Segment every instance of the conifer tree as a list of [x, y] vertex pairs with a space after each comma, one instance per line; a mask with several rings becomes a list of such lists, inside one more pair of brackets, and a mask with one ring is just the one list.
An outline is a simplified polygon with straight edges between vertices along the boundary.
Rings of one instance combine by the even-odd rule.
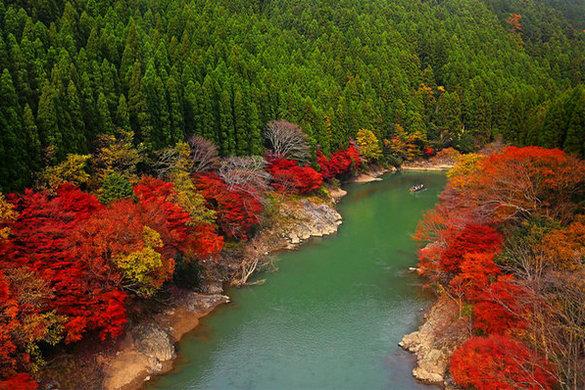
[[56, 92], [51, 84], [46, 80], [41, 89], [41, 95], [39, 101], [37, 116], [37, 122], [43, 142], [47, 149], [46, 157], [50, 160], [54, 162], [64, 157], [65, 151], [63, 148], [63, 141], [61, 131], [59, 127], [57, 110], [57, 97]]
[[99, 132], [102, 133], [109, 134], [113, 132], [114, 128], [113, 123], [109, 109], [107, 98], [103, 92], [100, 92], [98, 99], [98, 104], [99, 126]]
[[67, 151], [72, 152], [81, 153], [87, 150], [88, 143], [86, 138], [85, 123], [83, 119], [83, 114], [77, 89], [73, 81], [69, 81], [67, 88], [66, 107], [70, 115], [71, 130], [69, 133], [69, 139], [67, 141]]
[[130, 130], [131, 129], [129, 113], [125, 95], [120, 93], [116, 114], [116, 124], [117, 126], [126, 130]]
[[31, 107], [27, 104], [23, 111], [23, 129], [26, 136], [27, 154], [27, 159], [30, 173], [37, 172], [41, 166], [41, 143], [39, 137], [38, 129], [36, 125], [34, 115]]
[[17, 188], [26, 182], [27, 174], [27, 165], [26, 167], [27, 156], [26, 145], [24, 145], [23, 132], [22, 125], [19, 114], [20, 109], [16, 92], [10, 72], [5, 68], [0, 79], [0, 100], [2, 103], [0, 106], [0, 149], [5, 157], [0, 170], [0, 179], [3, 191]]

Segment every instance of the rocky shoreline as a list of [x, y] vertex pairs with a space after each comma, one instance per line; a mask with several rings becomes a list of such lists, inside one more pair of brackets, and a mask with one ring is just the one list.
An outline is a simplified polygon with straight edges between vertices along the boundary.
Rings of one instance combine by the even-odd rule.
[[[413, 377], [424, 383], [439, 385], [446, 389], [456, 389], [450, 378], [448, 370], [449, 359], [454, 350], [469, 337], [471, 326], [469, 318], [461, 315], [459, 305], [444, 292], [439, 292], [436, 300], [426, 313], [423, 321], [418, 330], [404, 336], [398, 346], [416, 355], [417, 363], [412, 372]], [[401, 167], [402, 170], [444, 171], [454, 167], [452, 162], [422, 161], [408, 164]]]
[[102, 361], [104, 377], [103, 389], [138, 389], [153, 376], [170, 371], [177, 356], [175, 344], [188, 332], [194, 329], [199, 323], [199, 319], [210, 313], [219, 305], [229, 302], [229, 297], [217, 294], [208, 295], [185, 291], [175, 304], [149, 321], [139, 323], [126, 333], [118, 349], [113, 356], [103, 356]]
[[[335, 209], [335, 204], [348, 193], [340, 188], [329, 188], [325, 197], [293, 198], [282, 198], [276, 202], [277, 206], [271, 215], [269, 223], [261, 228], [255, 237], [235, 252], [227, 251], [220, 261], [222, 267], [219, 271], [217, 265], [210, 262], [204, 265], [203, 285], [198, 292], [174, 288], [164, 308], [131, 323], [125, 335], [114, 344], [100, 348], [74, 352], [67, 357], [74, 362], [58, 363], [41, 375], [49, 385], [45, 388], [73, 388], [117, 390], [132, 390], [142, 388], [147, 381], [172, 370], [177, 356], [177, 344], [184, 335], [197, 327], [201, 318], [213, 312], [216, 307], [230, 302], [229, 296], [223, 295], [225, 287], [248, 285], [248, 279], [256, 270], [267, 268], [271, 263], [273, 254], [283, 250], [292, 250], [312, 237], [319, 237], [335, 233], [342, 222], [342, 217]], [[406, 336], [401, 343], [403, 348], [416, 352], [420, 366], [412, 373], [419, 380], [431, 383], [443, 381], [440, 376], [445, 367], [450, 344], [441, 340], [434, 331], [439, 329], [437, 322], [452, 323], [452, 316], [447, 315], [451, 307], [440, 299], [430, 311], [425, 322], [419, 331]], [[359, 175], [353, 180], [356, 184], [382, 180], [381, 176], [391, 170], [377, 169]], [[80, 370], [80, 376], [54, 380], [52, 373], [74, 371]], [[84, 376], [85, 371], [92, 373]]]
[[229, 297], [223, 294], [224, 286], [246, 284], [247, 278], [256, 270], [270, 262], [270, 255], [278, 251], [295, 249], [298, 245], [312, 237], [319, 237], [335, 233], [342, 222], [342, 216], [335, 210], [334, 203], [347, 193], [341, 189], [333, 189], [326, 200], [317, 197], [296, 199], [287, 199], [280, 202], [270, 225], [263, 228], [254, 239], [247, 243], [238, 255], [231, 258], [229, 252], [223, 260], [227, 261], [229, 280], [209, 280], [203, 289], [205, 293], [183, 290], [173, 291], [169, 306], [162, 311], [147, 319], [131, 325], [123, 338], [111, 348], [91, 354], [90, 360], [99, 366], [102, 379], [101, 383], [85, 383], [84, 378], [79, 377], [75, 383], [75, 387], [115, 390], [132, 390], [142, 388], [146, 382], [157, 376], [172, 370], [174, 361], [177, 357], [176, 345], [184, 335], [198, 326], [199, 319], [209, 314], [218, 306], [230, 302]]
[[448, 370], [449, 359], [453, 351], [469, 337], [471, 327], [468, 318], [460, 315], [459, 305], [444, 293], [440, 293], [437, 300], [426, 313], [423, 323], [418, 330], [404, 336], [399, 344], [402, 348], [415, 354], [417, 361], [417, 366], [413, 369], [412, 374], [416, 379], [424, 383], [440, 385], [444, 388], [455, 388], [450, 381]]

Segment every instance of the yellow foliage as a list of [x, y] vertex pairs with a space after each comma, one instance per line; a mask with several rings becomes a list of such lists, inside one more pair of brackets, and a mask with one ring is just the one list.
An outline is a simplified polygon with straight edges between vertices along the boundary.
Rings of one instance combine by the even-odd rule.
[[432, 89], [429, 85], [422, 83], [419, 86], [419, 87], [418, 91], [423, 94], [431, 95], [433, 94], [433, 90]]
[[[16, 219], [18, 215], [16, 211], [14, 210], [13, 205], [6, 201], [4, 195], [0, 192], [0, 224], [7, 223], [12, 221]], [[7, 227], [3, 228], [0, 228], [0, 239], [6, 239], [10, 233], [10, 229]]]
[[69, 154], [65, 160], [57, 165], [46, 168], [41, 174], [41, 181], [51, 190], [55, 189], [64, 182], [69, 182], [79, 186], [86, 184], [90, 178], [89, 174], [86, 172], [87, 164], [91, 156], [87, 155]]
[[455, 188], [463, 188], [471, 181], [477, 171], [478, 173], [479, 164], [483, 159], [485, 157], [479, 154], [471, 153], [469, 154], [464, 154], [457, 157], [455, 164], [447, 173], [450, 185]]
[[92, 168], [95, 173], [93, 180], [92, 187], [100, 187], [105, 178], [111, 173], [115, 172], [121, 175], [134, 185], [138, 180], [136, 173], [136, 165], [142, 161], [141, 151], [133, 145], [134, 132], [119, 129], [116, 135], [108, 134], [100, 135], [98, 139], [99, 147], [92, 162]]
[[360, 129], [357, 133], [357, 138], [356, 142], [360, 153], [360, 156], [368, 162], [376, 161], [382, 157], [382, 151], [379, 140], [376, 136], [371, 130], [365, 129]]
[[155, 248], [160, 248], [163, 246], [163, 242], [159, 233], [155, 230], [147, 226], [143, 226], [143, 236], [144, 244], [146, 247]]
[[205, 199], [197, 190], [190, 176], [189, 171], [190, 163], [189, 158], [191, 150], [188, 144], [184, 142], [180, 142], [175, 145], [177, 150], [179, 157], [169, 175], [169, 179], [174, 185], [177, 195], [177, 202], [190, 216], [190, 225], [196, 225], [202, 223], [213, 223], [215, 219], [215, 212], [207, 207]]
[[173, 274], [173, 259], [163, 259], [162, 255], [154, 249], [162, 247], [163, 243], [159, 233], [145, 225], [143, 232], [144, 248], [129, 254], [115, 257], [113, 260], [116, 265], [122, 272], [125, 278], [127, 284], [127, 288], [134, 290], [140, 295], [146, 297], [150, 296], [155, 293], [168, 278]]

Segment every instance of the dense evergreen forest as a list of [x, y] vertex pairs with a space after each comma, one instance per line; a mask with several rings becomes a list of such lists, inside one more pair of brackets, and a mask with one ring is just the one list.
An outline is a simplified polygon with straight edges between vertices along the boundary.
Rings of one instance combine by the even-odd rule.
[[32, 183], [35, 171], [63, 160], [68, 154], [93, 152], [97, 136], [121, 128], [134, 131], [136, 143], [151, 151], [165, 147], [196, 133], [216, 142], [222, 155], [263, 154], [262, 130], [267, 122], [282, 118], [299, 124], [308, 134], [314, 151], [319, 147], [327, 154], [344, 147], [360, 128], [371, 128], [381, 140], [391, 137], [397, 126], [437, 147], [452, 146], [467, 152], [499, 135], [514, 143], [560, 147], [583, 156], [585, 149], [585, 6], [581, 0], [441, 0], [293, 1], [115, 0], [61, 1], [3, 0], [0, 6], [0, 159], [0, 190], [16, 190]]

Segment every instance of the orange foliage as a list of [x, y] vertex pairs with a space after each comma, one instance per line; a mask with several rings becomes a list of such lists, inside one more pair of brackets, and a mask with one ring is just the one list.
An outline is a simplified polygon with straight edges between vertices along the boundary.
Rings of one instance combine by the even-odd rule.
[[526, 291], [517, 284], [513, 275], [502, 275], [478, 296], [478, 302], [474, 305], [473, 312], [473, 325], [474, 329], [479, 330], [487, 334], [503, 334], [512, 330], [525, 328], [527, 324], [528, 309], [521, 305], [527, 295]]
[[522, 15], [517, 13], [512, 13], [506, 20], [506, 22], [510, 25], [512, 33], [513, 32], [518, 32], [523, 30], [524, 28], [521, 21], [522, 19]]
[[545, 235], [540, 246], [548, 261], [552, 262], [557, 267], [569, 270], [574, 270], [580, 267], [585, 257], [585, 216], [576, 216], [576, 220], [568, 226], [564, 228], [554, 230]]
[[544, 358], [539, 356], [523, 344], [506, 336], [493, 335], [486, 338], [480, 337], [473, 337], [468, 340], [453, 353], [450, 364], [450, 371], [456, 383], [465, 388], [474, 388], [480, 390], [548, 389], [552, 389], [554, 383], [553, 368]]
[[580, 160], [557, 149], [547, 149], [539, 147], [507, 147], [500, 152], [491, 155], [481, 161], [480, 168], [472, 179], [478, 184], [466, 187], [468, 199], [475, 205], [477, 218], [497, 223], [522, 216], [541, 215], [558, 219], [562, 221], [572, 218], [576, 207], [572, 200], [579, 193], [583, 194], [585, 182], [585, 162]]
[[460, 265], [460, 273], [455, 276], [450, 282], [450, 286], [458, 295], [462, 296], [471, 301], [477, 300], [488, 287], [492, 278], [501, 273], [501, 271], [494, 261], [494, 253], [469, 253], [464, 255], [464, 258]]

